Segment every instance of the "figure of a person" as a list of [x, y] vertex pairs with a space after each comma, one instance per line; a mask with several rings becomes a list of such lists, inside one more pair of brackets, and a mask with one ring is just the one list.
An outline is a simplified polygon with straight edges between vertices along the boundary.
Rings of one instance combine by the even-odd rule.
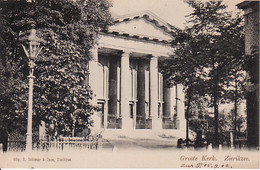
[[8, 135], [7, 130], [3, 129], [1, 129], [0, 132], [0, 143], [4, 144], [3, 145], [3, 152], [6, 152], [7, 150], [8, 139]]
[[177, 140], [177, 148], [182, 148], [183, 140], [184, 139], [180, 138]]
[[203, 145], [202, 131], [203, 130], [199, 130], [198, 129], [196, 138], [195, 143], [195, 148], [200, 147], [204, 146]]

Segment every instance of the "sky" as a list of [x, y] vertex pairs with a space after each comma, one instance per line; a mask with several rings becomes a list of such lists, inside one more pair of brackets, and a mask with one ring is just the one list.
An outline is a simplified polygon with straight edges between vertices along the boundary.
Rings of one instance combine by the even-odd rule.
[[[184, 17], [191, 13], [192, 9], [183, 1], [185, 0], [111, 0], [113, 4], [113, 7], [111, 8], [111, 12], [113, 16], [127, 15], [128, 14], [149, 10], [150, 11], [164, 20], [172, 25], [182, 29], [185, 27], [185, 20], [188, 20]], [[235, 5], [243, 1], [241, 0], [225, 0], [223, 1], [227, 6], [228, 4], [228, 11], [232, 11], [237, 12], [238, 10]]]
[[[135, 13], [148, 10], [150, 11], [165, 21], [172, 25], [181, 29], [185, 29], [185, 20], [187, 20], [186, 16], [192, 12], [192, 8], [188, 7], [188, 5], [183, 1], [185, 0], [111, 0], [113, 5], [112, 9], [111, 7], [111, 12], [114, 17]], [[227, 6], [227, 11], [231, 11], [235, 14], [239, 12], [241, 10], [237, 9], [236, 4], [237, 4], [243, 1], [244, 0], [223, 0], [223, 1], [228, 7]], [[222, 105], [224, 106], [219, 109], [221, 110], [226, 109], [230, 110], [233, 106], [230, 105], [230, 107], [226, 105]], [[245, 106], [244, 103], [243, 106]], [[202, 0], [205, 1], [207, 0]]]

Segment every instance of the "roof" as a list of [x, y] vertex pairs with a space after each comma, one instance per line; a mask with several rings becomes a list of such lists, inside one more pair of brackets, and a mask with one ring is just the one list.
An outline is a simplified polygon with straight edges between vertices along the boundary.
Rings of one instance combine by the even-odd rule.
[[244, 15], [247, 15], [254, 12], [259, 11], [260, 1], [244, 1], [236, 5], [237, 7], [243, 10], [244, 10]]
[[238, 8], [242, 9], [249, 5], [251, 2], [249, 1], [244, 1], [236, 5]]
[[244, 1], [236, 5], [238, 8], [243, 9], [254, 6], [257, 2], [259, 3], [259, 1], [258, 1]]
[[[171, 36], [173, 40], [176, 29], [177, 30], [179, 29], [175, 27], [166, 22], [162, 19], [151, 12], [149, 11], [145, 11], [137, 13], [121, 16], [115, 18], [114, 25], [118, 25], [122, 23], [128, 23], [132, 21], [136, 21], [142, 19], [143, 19], [151, 24], [169, 36]], [[146, 36], [138, 34], [133, 34], [125, 32], [119, 31], [121, 30], [115, 30], [112, 29], [104, 31], [106, 34], [112, 34], [117, 36], [121, 36], [131, 38], [148, 41], [153, 41], [162, 43], [166, 43], [167, 44], [171, 42], [169, 40], [161, 39], [154, 37], [150, 36]]]

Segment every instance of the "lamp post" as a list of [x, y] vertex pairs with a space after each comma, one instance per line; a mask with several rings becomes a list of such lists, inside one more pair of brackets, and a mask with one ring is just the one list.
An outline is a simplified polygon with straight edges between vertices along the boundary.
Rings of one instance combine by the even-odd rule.
[[34, 29], [32, 29], [28, 31], [21, 35], [20, 41], [21, 41], [23, 49], [25, 53], [29, 60], [28, 64], [29, 66], [29, 77], [28, 75], [29, 83], [29, 89], [28, 108], [27, 126], [26, 143], [26, 151], [32, 151], [32, 125], [33, 105], [33, 81], [35, 77], [33, 75], [34, 70], [35, 66], [34, 60], [35, 60], [41, 51], [42, 49], [42, 47], [40, 47], [40, 44], [45, 41], [44, 40], [36, 36], [36, 30]]

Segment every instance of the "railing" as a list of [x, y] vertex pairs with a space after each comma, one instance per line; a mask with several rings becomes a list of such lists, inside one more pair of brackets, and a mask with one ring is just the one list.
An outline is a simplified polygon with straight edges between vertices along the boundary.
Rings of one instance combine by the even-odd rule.
[[110, 115], [109, 113], [108, 118], [107, 126], [109, 126], [106, 128], [113, 129], [122, 129], [122, 118], [117, 118], [117, 116], [115, 115]]
[[247, 139], [245, 138], [240, 138], [238, 139], [234, 139], [234, 145], [236, 149], [240, 149], [248, 147], [247, 146]]
[[162, 123], [162, 128], [165, 129], [174, 129], [174, 121], [169, 118], [163, 118]]
[[165, 129], [179, 129], [179, 120], [176, 118], [175, 117], [172, 121], [170, 118], [163, 118], [162, 123], [162, 128]]
[[[48, 151], [52, 150], [56, 151], [75, 150], [95, 150], [102, 149], [102, 139], [101, 135], [96, 135], [98, 136], [78, 137], [62, 137], [55, 139], [41, 140], [42, 141], [33, 142], [32, 147], [34, 151]], [[26, 141], [8, 141], [7, 147], [7, 151], [20, 152], [21, 152], [25, 151], [26, 145]]]
[[148, 118], [147, 120], [146, 116], [138, 116], [137, 114], [136, 121], [136, 129], [152, 129], [152, 119], [150, 119]]
[[21, 152], [25, 151], [26, 145], [26, 141], [22, 141], [13, 140], [9, 141], [8, 140], [7, 147], [7, 151], [10, 152], [10, 151], [15, 152]]

